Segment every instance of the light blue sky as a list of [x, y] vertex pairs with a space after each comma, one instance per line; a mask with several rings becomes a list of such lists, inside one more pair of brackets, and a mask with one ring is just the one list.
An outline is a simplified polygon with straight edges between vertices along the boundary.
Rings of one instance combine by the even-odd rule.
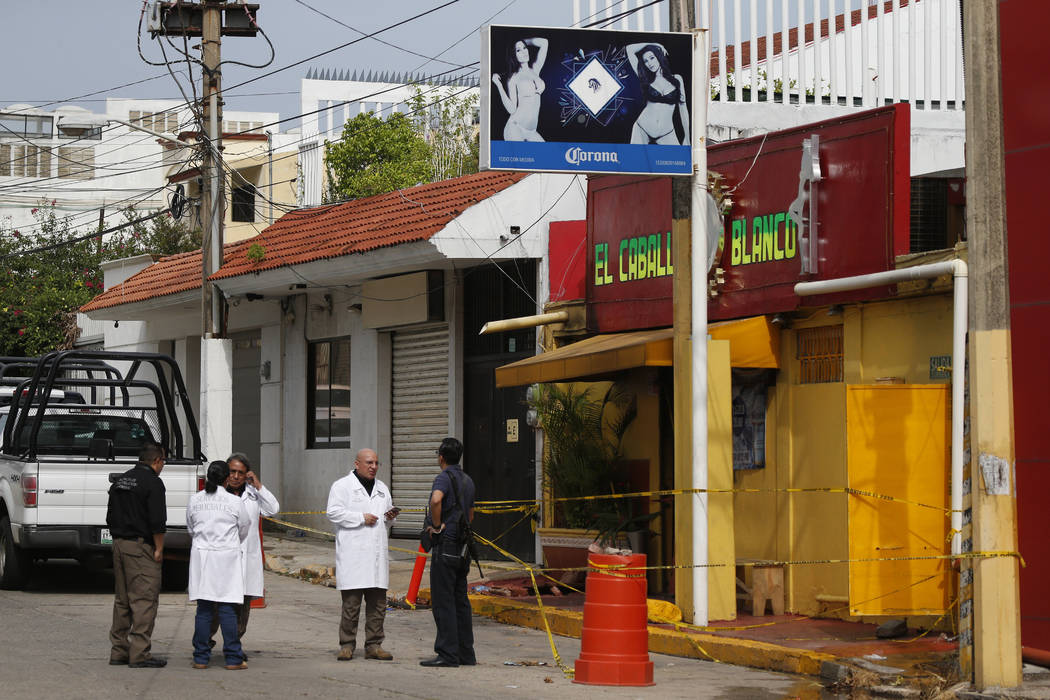
[[[138, 56], [136, 37], [141, 0], [35, 0], [31, 2], [4, 2], [3, 15], [6, 29], [2, 49], [6, 71], [0, 83], [0, 107], [19, 102], [37, 104], [64, 99], [155, 76], [153, 80], [74, 103], [94, 111], [102, 111], [104, 97], [180, 98], [180, 93], [165, 68], [147, 65]], [[381, 35], [388, 42], [431, 57], [449, 48], [442, 59], [466, 65], [478, 60], [480, 44], [476, 29], [483, 22], [532, 25], [567, 26], [572, 22], [572, 0], [461, 0], [453, 5]], [[308, 68], [444, 71], [450, 68], [368, 39], [340, 51], [251, 83], [227, 95], [226, 109], [279, 111], [286, 118], [299, 113], [298, 84]], [[260, 0], [259, 23], [277, 48], [273, 65], [263, 70], [232, 65], [224, 66], [224, 84], [232, 85], [357, 38], [358, 34], [292, 0]], [[445, 0], [303, 0], [310, 5], [353, 27], [371, 32], [440, 5]], [[253, 63], [265, 62], [270, 53], [262, 36], [253, 39], [224, 37], [223, 58]], [[162, 61], [157, 42], [142, 34], [143, 53], [152, 60]], [[248, 93], [278, 93], [251, 97]], [[168, 46], [169, 59], [176, 53]]]

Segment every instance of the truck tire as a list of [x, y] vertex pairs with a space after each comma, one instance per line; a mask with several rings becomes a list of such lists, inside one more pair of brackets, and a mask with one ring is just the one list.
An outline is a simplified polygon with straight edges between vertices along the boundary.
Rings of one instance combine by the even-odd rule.
[[187, 590], [189, 577], [189, 562], [184, 560], [168, 559], [163, 561], [162, 572], [162, 586], [163, 590], [171, 592], [183, 592]]
[[24, 588], [27, 581], [32, 561], [30, 556], [13, 541], [9, 518], [5, 515], [0, 518], [0, 588], [8, 590], [20, 590]]

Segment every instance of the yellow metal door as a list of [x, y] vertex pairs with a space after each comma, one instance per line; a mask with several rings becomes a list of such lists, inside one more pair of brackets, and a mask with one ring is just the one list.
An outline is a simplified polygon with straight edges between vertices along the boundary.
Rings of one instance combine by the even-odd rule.
[[849, 537], [849, 598], [852, 615], [916, 615], [944, 612], [952, 599], [949, 560], [915, 558], [948, 554], [950, 453], [950, 387], [946, 385], [852, 385], [847, 387], [847, 420], [848, 486], [874, 495], [850, 494], [848, 499]]

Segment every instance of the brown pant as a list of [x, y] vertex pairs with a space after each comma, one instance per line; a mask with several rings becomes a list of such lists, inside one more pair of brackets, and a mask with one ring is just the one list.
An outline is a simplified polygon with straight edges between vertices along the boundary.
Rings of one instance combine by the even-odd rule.
[[[243, 639], [247, 626], [250, 614], [251, 605], [250, 604], [254, 597], [245, 595], [243, 600], [243, 604], [235, 604], [235, 610], [237, 611], [238, 633], [238, 638]], [[213, 615], [211, 624], [210, 637], [214, 637], [219, 628], [219, 622], [217, 610]]]
[[365, 645], [366, 651], [380, 646], [385, 639], [384, 626], [387, 599], [386, 589], [376, 588], [341, 590], [342, 606], [339, 634], [340, 647], [355, 649], [362, 596], [366, 602]]
[[154, 548], [152, 542], [147, 543], [140, 539], [135, 540], [113, 539], [113, 559], [115, 586], [115, 597], [110, 635], [111, 647], [110, 660], [139, 663], [151, 658], [151, 636], [155, 622], [161, 585], [161, 563], [154, 560]]

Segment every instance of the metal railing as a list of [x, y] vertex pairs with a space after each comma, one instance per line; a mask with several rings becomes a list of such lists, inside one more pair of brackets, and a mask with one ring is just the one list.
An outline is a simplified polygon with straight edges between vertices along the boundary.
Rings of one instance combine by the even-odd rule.
[[824, 103], [868, 108], [905, 100], [921, 110], [962, 110], [964, 98], [961, 17], [959, 0], [768, 0], [700, 0], [701, 25], [712, 31], [714, 51], [711, 59], [712, 99], [730, 102]]
[[[964, 99], [961, 12], [959, 0], [697, 0], [700, 27], [710, 30], [712, 99], [724, 102], [756, 102], [833, 104], [869, 108], [902, 101], [924, 110], [962, 110]], [[594, 24], [614, 29], [667, 31], [667, 4], [678, 3], [683, 9], [694, 4], [694, 0], [670, 0], [650, 5], [642, 0], [574, 0], [573, 22], [579, 26]]]

